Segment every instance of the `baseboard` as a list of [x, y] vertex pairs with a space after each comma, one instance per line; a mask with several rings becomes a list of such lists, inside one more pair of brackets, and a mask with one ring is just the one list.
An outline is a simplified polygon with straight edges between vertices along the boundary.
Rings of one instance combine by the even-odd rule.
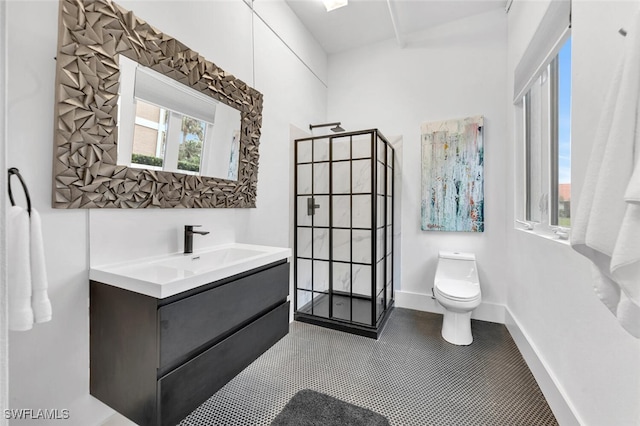
[[443, 312], [442, 308], [430, 295], [396, 290], [394, 293], [394, 298], [395, 306], [401, 308], [411, 309], [415, 310], [442, 314]]
[[[443, 309], [430, 294], [408, 292], [396, 290], [394, 298], [396, 307], [411, 309], [415, 310], [443, 314]], [[505, 322], [505, 305], [483, 302], [472, 312], [472, 318], [479, 320], [504, 324]]]
[[114, 410], [89, 394], [87, 388], [87, 393], [79, 397], [67, 407], [69, 411], [69, 419], [62, 422], [65, 426], [102, 425], [115, 414]]
[[551, 409], [560, 425], [567, 426], [578, 426], [584, 424], [576, 413], [576, 411], [568, 399], [565, 393], [533, 342], [529, 337], [518, 321], [509, 310], [505, 307], [506, 326], [524, 359], [535, 378]]

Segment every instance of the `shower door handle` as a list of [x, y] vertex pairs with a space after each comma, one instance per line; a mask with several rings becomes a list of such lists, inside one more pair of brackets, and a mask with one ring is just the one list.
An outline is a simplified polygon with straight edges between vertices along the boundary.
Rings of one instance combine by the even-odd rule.
[[313, 197], [309, 197], [307, 201], [308, 201], [307, 204], [308, 211], [307, 212], [309, 216], [311, 216], [315, 214], [315, 209], [320, 208], [320, 206], [319, 204], [315, 204], [315, 201]]

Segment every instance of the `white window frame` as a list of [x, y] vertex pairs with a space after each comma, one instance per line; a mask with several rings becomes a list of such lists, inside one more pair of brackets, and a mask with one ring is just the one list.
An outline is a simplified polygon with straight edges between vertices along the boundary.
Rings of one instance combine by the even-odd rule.
[[[162, 149], [164, 136], [164, 133], [166, 133], [166, 129], [164, 124], [160, 124], [166, 122], [166, 116], [167, 110], [161, 107], [160, 108], [160, 117], [157, 122], [139, 117], [136, 114], [135, 117], [134, 124], [152, 129], [158, 132], [156, 143], [156, 151], [155, 156], [161, 158], [163, 157]], [[153, 169], [162, 170], [161, 166]]]
[[[516, 228], [530, 231], [538, 235], [563, 240], [568, 240], [569, 228], [558, 227], [558, 142], [558, 53], [570, 37], [570, 2], [554, 1], [550, 5], [529, 45], [515, 71], [514, 80], [514, 102], [516, 113], [515, 119], [518, 143], [515, 165], [517, 182], [515, 192], [516, 207], [515, 212]], [[540, 109], [533, 112], [531, 104], [532, 88], [537, 91], [539, 99], [534, 108]], [[532, 114], [539, 114], [535, 124], [539, 134], [532, 136]], [[538, 164], [533, 160], [532, 147], [537, 148]], [[530, 214], [539, 208], [539, 215]], [[531, 177], [537, 177], [538, 182], [534, 183]], [[540, 167], [534, 173], [531, 167]]]

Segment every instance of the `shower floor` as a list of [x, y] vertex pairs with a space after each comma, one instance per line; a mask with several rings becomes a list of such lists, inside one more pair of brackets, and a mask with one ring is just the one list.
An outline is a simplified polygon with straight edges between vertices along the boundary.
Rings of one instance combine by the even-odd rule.
[[[333, 316], [332, 318], [360, 323], [366, 325], [371, 325], [372, 306], [372, 300], [369, 298], [359, 298], [333, 294]], [[329, 318], [329, 306], [330, 300], [329, 295], [325, 294], [316, 298], [299, 309], [298, 312], [309, 314], [325, 318]], [[312, 309], [312, 302], [313, 304], [313, 312]]]
[[[377, 339], [382, 331], [393, 307], [393, 300], [386, 310], [382, 312], [382, 305], [371, 306], [374, 302], [370, 298], [359, 296], [353, 296], [346, 294], [334, 293], [332, 297], [333, 305], [331, 317], [329, 313], [330, 298], [328, 294], [323, 294], [316, 297], [313, 302], [308, 303], [293, 314], [295, 320]], [[378, 316], [372, 326], [372, 309], [376, 309]]]

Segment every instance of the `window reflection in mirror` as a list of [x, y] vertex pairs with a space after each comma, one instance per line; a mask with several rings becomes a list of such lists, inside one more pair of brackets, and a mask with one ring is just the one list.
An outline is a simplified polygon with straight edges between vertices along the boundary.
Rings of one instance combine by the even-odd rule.
[[131, 167], [138, 167], [150, 169], [180, 172], [191, 174], [199, 174], [201, 170], [203, 147], [206, 141], [213, 143], [210, 139], [213, 132], [213, 124], [146, 102], [140, 99], [136, 99], [135, 106], [135, 121], [131, 159]]
[[214, 99], [143, 66], [125, 57], [120, 55], [121, 84], [120, 89], [118, 164], [134, 167], [208, 176], [232, 180], [237, 180], [241, 118], [238, 111]]

